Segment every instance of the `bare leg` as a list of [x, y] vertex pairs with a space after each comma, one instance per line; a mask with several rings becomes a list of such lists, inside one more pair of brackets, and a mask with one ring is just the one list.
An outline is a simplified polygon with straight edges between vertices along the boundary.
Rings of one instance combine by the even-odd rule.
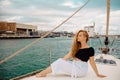
[[39, 73], [36, 74], [36, 77], [45, 77], [47, 74], [52, 72], [51, 66], [49, 66], [49, 67]]

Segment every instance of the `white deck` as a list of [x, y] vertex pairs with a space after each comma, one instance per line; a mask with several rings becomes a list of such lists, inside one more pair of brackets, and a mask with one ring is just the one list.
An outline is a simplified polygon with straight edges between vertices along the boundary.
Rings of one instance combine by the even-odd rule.
[[87, 75], [85, 77], [75, 78], [71, 78], [71, 76], [63, 75], [54, 75], [48, 74], [47, 77], [42, 77], [38, 78], [34, 76], [31, 76], [20, 80], [120, 80], [120, 60], [115, 58], [114, 60], [116, 61], [117, 65], [116, 66], [112, 65], [97, 64], [97, 66], [99, 73], [106, 75], [108, 77], [102, 78], [100, 78], [96, 76], [90, 65], [89, 64], [89, 69]]

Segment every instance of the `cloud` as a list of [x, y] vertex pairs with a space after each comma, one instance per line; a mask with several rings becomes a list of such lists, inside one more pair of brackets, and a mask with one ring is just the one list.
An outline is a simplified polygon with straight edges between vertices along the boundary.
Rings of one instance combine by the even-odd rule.
[[11, 5], [11, 1], [9, 0], [2, 0], [0, 3], [0, 5], [6, 7]]
[[72, 2], [70, 1], [65, 3], [64, 3], [61, 5], [66, 6], [71, 8], [75, 8], [79, 7]]
[[[109, 34], [120, 34], [119, 30], [120, 31], [119, 25], [120, 27], [120, 24], [118, 24], [120, 20], [120, 15], [119, 17], [120, 11], [120, 10], [116, 10], [118, 11], [111, 11], [110, 14], [109, 27]], [[102, 32], [100, 33], [105, 34], [106, 28], [106, 13], [102, 14], [96, 17], [95, 20], [97, 28], [96, 27], [96, 32]]]
[[15, 16], [11, 17], [7, 16], [6, 18], [6, 16], [2, 16], [0, 19], [2, 21], [15, 22], [18, 20], [19, 20], [23, 17], [21, 16]]
[[66, 1], [60, 5], [67, 7], [73, 8], [77, 8], [81, 6], [82, 5], [84, 4], [82, 2], [78, 2], [77, 4], [73, 1], [68, 0]]
[[[81, 0], [52, 0], [49, 2], [45, 2], [48, 0], [38, 0], [32, 1], [34, 0], [29, 1], [13, 0], [2, 0], [1, 2], [0, 0], [0, 4], [2, 4], [2, 6], [0, 6], [0, 10], [2, 10], [0, 13], [0, 20], [9, 21], [14, 21], [18, 23], [24, 23], [33, 25], [37, 25], [39, 30], [50, 30], [57, 26], [61, 23], [73, 13], [79, 6], [83, 5], [84, 2], [81, 2]], [[96, 32], [100, 32], [103, 34], [105, 34], [106, 18], [106, 9], [104, 9], [97, 5], [97, 6], [92, 4], [95, 4], [91, 2], [94, 2], [91, 0], [91, 1], [86, 7], [81, 10], [73, 17], [67, 22], [61, 26], [61, 27], [56, 30], [59, 31], [63, 30], [71, 32], [75, 32], [80, 29], [84, 29], [84, 26], [93, 25], [93, 22], [97, 23], [96, 24], [95, 28]], [[119, 17], [120, 11], [120, 10], [111, 10], [110, 23], [110, 31], [111, 35], [114, 31], [114, 34], [116, 34], [120, 31], [119, 27], [120, 25], [118, 24], [120, 20], [120, 15]], [[5, 1], [9, 1], [7, 3], [3, 2]], [[98, 4], [100, 5], [100, 3], [95, 3]], [[92, 9], [91, 7], [92, 5]], [[7, 7], [4, 7], [5, 6]]]

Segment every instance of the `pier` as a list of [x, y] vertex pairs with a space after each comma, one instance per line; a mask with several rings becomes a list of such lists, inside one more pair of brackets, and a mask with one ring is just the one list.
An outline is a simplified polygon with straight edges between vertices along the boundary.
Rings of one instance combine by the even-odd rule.
[[27, 39], [36, 38], [40, 38], [40, 36], [9, 36], [3, 37], [5, 36], [0, 36], [0, 39]]

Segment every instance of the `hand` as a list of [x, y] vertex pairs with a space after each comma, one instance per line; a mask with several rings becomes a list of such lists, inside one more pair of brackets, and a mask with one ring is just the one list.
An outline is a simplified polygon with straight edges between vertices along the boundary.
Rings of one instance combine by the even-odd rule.
[[96, 75], [101, 78], [107, 77], [104, 75], [100, 74]]

